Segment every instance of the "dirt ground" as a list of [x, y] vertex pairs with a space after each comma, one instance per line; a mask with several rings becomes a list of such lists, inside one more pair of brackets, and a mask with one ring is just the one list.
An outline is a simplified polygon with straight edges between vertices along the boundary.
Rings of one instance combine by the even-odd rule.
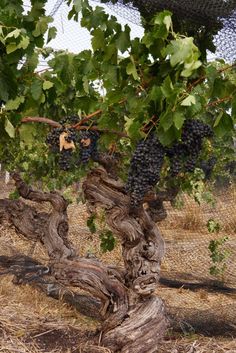
[[[13, 285], [11, 276], [0, 276], [0, 353], [112, 353], [100, 344], [101, 336], [98, 323], [92, 319], [86, 318], [64, 303], [47, 297], [29, 285], [19, 286]], [[175, 289], [161, 284], [156, 293], [165, 301], [170, 321], [170, 328], [160, 345], [156, 353], [236, 353], [236, 295], [229, 292], [216, 291], [202, 288], [193, 291], [184, 287]], [[225, 281], [229, 287], [236, 288], [236, 269], [235, 265], [236, 251], [236, 214], [232, 207], [235, 203], [235, 194], [231, 190], [228, 195], [224, 194], [224, 199], [220, 198], [217, 208], [213, 209], [188, 203], [185, 208], [178, 212], [167, 204], [168, 218], [160, 224], [160, 229], [166, 241], [166, 255], [162, 267], [162, 273], [165, 278], [198, 282], [214, 280], [209, 274], [210, 260], [207, 247], [213, 236], [207, 233], [205, 226], [206, 220], [210, 217], [217, 217], [223, 225], [219, 236], [227, 234], [229, 238], [227, 245], [231, 250], [231, 255], [227, 262], [227, 270], [225, 274]], [[83, 255], [90, 253], [108, 263], [122, 265], [121, 250], [118, 243], [114, 252], [103, 254], [100, 248], [100, 241], [97, 234], [91, 235], [86, 225], [87, 212], [84, 206], [72, 203], [68, 208], [70, 227], [70, 239]], [[47, 263], [47, 255], [43, 248], [40, 244], [27, 241], [6, 223], [1, 223], [0, 228], [0, 255], [12, 255], [12, 249], [33, 257]], [[12, 184], [5, 185], [4, 180], [0, 180], [0, 198], [7, 197], [9, 192], [13, 188]]]

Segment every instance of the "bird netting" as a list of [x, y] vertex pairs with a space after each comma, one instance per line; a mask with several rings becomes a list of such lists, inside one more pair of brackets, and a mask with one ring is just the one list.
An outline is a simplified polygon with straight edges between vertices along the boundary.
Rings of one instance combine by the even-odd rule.
[[[139, 12], [143, 18], [148, 19], [152, 17], [157, 12], [167, 10], [172, 11], [174, 25], [176, 30], [186, 33], [195, 37], [197, 44], [204, 42], [208, 49], [213, 50], [212, 43], [214, 43], [216, 50], [216, 55], [229, 61], [234, 61], [236, 58], [236, 43], [235, 39], [236, 33], [236, 0], [201, 0], [197, 1], [189, 0], [131, 0], [114, 0], [110, 1], [106, 0], [101, 0], [121, 16], [125, 17], [128, 21], [139, 24], [141, 24]], [[208, 37], [208, 43], [205, 42]]]

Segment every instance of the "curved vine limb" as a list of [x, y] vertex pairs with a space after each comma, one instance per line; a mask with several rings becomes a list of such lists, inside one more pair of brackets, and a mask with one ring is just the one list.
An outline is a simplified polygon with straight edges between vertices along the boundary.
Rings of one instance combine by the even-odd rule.
[[52, 206], [52, 210], [50, 214], [37, 212], [34, 208], [30, 208], [20, 201], [19, 202], [11, 203], [14, 207], [8, 210], [14, 225], [26, 236], [30, 234], [36, 239], [40, 240], [45, 246], [51, 258], [60, 258], [64, 257], [66, 258], [74, 256], [75, 252], [68, 240], [68, 222], [67, 209], [68, 203], [58, 192], [45, 192], [33, 190], [23, 181], [18, 173], [12, 173], [11, 176], [14, 180], [19, 194], [25, 199], [40, 203], [45, 202], [49, 202]]

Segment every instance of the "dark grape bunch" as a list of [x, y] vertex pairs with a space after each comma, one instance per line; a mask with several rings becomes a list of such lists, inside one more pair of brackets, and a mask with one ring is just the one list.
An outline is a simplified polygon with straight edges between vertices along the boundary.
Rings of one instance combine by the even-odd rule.
[[73, 151], [73, 147], [63, 148], [60, 152], [60, 137], [63, 133], [67, 134], [65, 136], [65, 141], [69, 144], [74, 142], [74, 146], [78, 140], [78, 138], [76, 130], [69, 126], [76, 124], [79, 120], [80, 119], [76, 116], [68, 116], [59, 121], [59, 124], [62, 126], [58, 128], [55, 128], [47, 135], [46, 142], [49, 146], [51, 152], [59, 155], [58, 164], [60, 169], [66, 171], [70, 169], [71, 165]]
[[[61, 127], [55, 128], [47, 135], [46, 142], [49, 146], [52, 153], [58, 154], [58, 164], [60, 169], [66, 171], [71, 169], [72, 164], [83, 165], [87, 164], [90, 159], [96, 160], [98, 156], [97, 145], [97, 140], [99, 139], [100, 133], [96, 131], [92, 130], [83, 130], [79, 131], [72, 127], [79, 122], [79, 118], [76, 116], [70, 116], [66, 117], [59, 121]], [[64, 132], [64, 143], [60, 147], [60, 139]], [[77, 153], [76, 147], [79, 147], [79, 152]], [[72, 152], [75, 147], [75, 153]]]
[[161, 170], [164, 160], [165, 150], [158, 140], [156, 134], [150, 133], [146, 138], [141, 140], [138, 144], [134, 152], [133, 156], [131, 160], [127, 183], [125, 187], [126, 191], [130, 194], [131, 199], [130, 204], [131, 208], [137, 208], [146, 193], [159, 181], [160, 177]]
[[96, 160], [97, 156], [98, 158], [97, 142], [100, 136], [99, 132], [92, 130], [81, 130], [79, 133], [79, 145], [80, 147], [78, 164], [82, 164], [84, 165], [88, 163], [90, 159]]
[[208, 138], [213, 136], [213, 132], [210, 126], [199, 120], [191, 119], [185, 121], [182, 131], [181, 142], [175, 144], [170, 148], [166, 148], [166, 153], [170, 160], [170, 176], [175, 177], [181, 172], [193, 172], [197, 165], [198, 158], [202, 149], [203, 141], [204, 138]]
[[144, 196], [159, 180], [162, 167], [165, 155], [169, 158], [170, 164], [169, 173], [170, 177], [175, 177], [181, 172], [193, 172], [197, 164], [199, 155], [203, 145], [203, 139], [206, 138], [212, 137], [213, 132], [210, 126], [199, 120], [186, 120], [183, 127], [182, 132], [181, 141], [176, 143], [171, 147], [163, 147], [154, 133], [149, 134], [146, 139], [142, 139], [138, 144], [131, 160], [127, 183], [125, 188], [131, 199], [130, 204], [131, 208], [137, 208], [140, 204]]

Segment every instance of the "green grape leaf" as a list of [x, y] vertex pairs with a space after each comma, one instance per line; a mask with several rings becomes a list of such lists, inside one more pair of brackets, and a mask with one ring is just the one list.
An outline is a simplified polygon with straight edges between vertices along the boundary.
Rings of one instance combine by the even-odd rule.
[[7, 54], [9, 54], [13, 52], [18, 49], [18, 45], [15, 43], [13, 42], [11, 43], [6, 46], [6, 50]]
[[161, 90], [163, 94], [166, 98], [170, 97], [173, 93], [173, 89], [174, 89], [172, 82], [169, 76], [167, 76], [164, 81], [162, 85], [161, 86]]
[[196, 103], [196, 99], [194, 95], [190, 95], [184, 99], [181, 103], [182, 106], [191, 106], [191, 105]]
[[5, 121], [5, 130], [11, 138], [14, 138], [15, 136], [15, 129], [11, 122], [6, 118]]
[[35, 79], [32, 84], [31, 87], [31, 93], [34, 100], [38, 101], [40, 99], [42, 92], [42, 81], [38, 79]]
[[54, 83], [50, 81], [46, 80], [43, 82], [43, 89], [46, 90], [51, 89], [49, 88], [53, 87]]
[[104, 32], [99, 28], [98, 28], [94, 30], [92, 34], [93, 34], [92, 41], [91, 40], [92, 46], [94, 51], [105, 48], [105, 39]]
[[139, 80], [139, 78], [136, 68], [135, 64], [131, 61], [132, 62], [129, 62], [126, 68], [126, 71], [128, 75], [132, 75], [135, 80]]
[[55, 27], [50, 27], [48, 31], [47, 43], [46, 41], [47, 45], [51, 40], [55, 38], [57, 33], [57, 28]]
[[6, 102], [5, 109], [8, 110], [15, 110], [19, 108], [20, 104], [24, 102], [25, 101], [25, 97], [23, 96], [18, 96], [20, 97], [16, 97], [14, 100], [10, 100]]
[[173, 121], [175, 126], [179, 131], [182, 128], [185, 118], [184, 114], [181, 112], [176, 111], [175, 113], [174, 111], [173, 117]]
[[126, 26], [125, 24], [125, 31], [119, 33], [118, 38], [116, 40], [117, 48], [123, 53], [129, 48], [130, 44], [130, 29], [127, 24]]
[[166, 111], [160, 115], [160, 127], [162, 127], [163, 128], [165, 132], [173, 125], [173, 112], [167, 111]]
[[23, 124], [19, 127], [19, 133], [21, 141], [22, 141], [27, 145], [32, 145], [35, 140], [35, 138], [37, 135], [37, 129], [38, 129], [35, 125]]

